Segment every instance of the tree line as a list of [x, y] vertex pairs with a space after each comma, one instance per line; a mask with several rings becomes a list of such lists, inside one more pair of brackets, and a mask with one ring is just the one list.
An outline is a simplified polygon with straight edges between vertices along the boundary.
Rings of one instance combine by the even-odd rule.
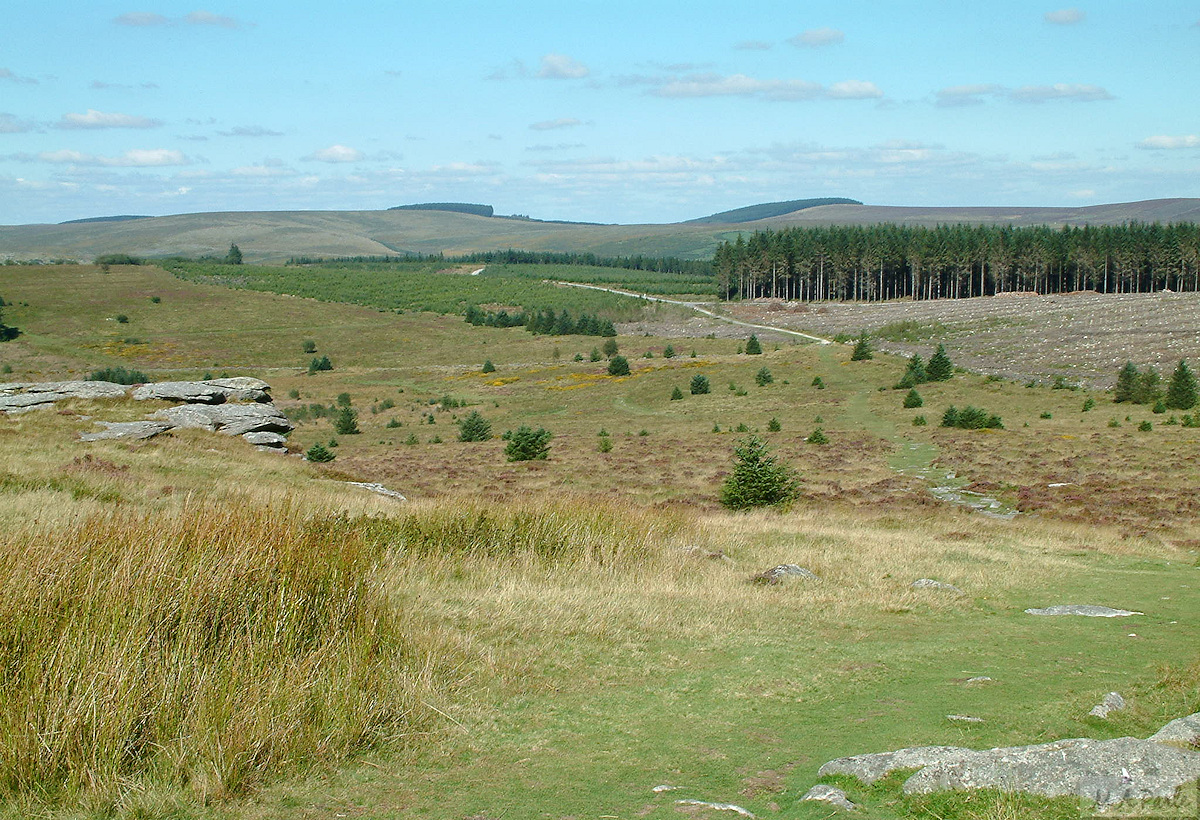
[[729, 300], [765, 297], [805, 301], [835, 300], [872, 301], [900, 298], [926, 299], [968, 297], [1016, 292], [1059, 293], [1086, 290], [1108, 293], [1200, 290], [1200, 224], [1131, 223], [1115, 226], [1024, 227], [975, 225], [905, 226], [890, 224], [763, 230], [718, 245], [713, 262], [721, 295]]
[[287, 265], [435, 262], [451, 264], [517, 264], [585, 266], [667, 273], [676, 273], [710, 277], [715, 274], [712, 260], [687, 260], [674, 257], [658, 257], [639, 254], [630, 256], [608, 257], [588, 252], [563, 252], [531, 251], [512, 248], [456, 255], [408, 253], [403, 255], [323, 257], [295, 256], [288, 259]]

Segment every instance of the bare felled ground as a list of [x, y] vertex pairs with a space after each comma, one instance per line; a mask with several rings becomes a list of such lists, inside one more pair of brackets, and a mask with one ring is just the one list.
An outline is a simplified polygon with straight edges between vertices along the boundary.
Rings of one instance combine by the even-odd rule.
[[[954, 363], [972, 371], [1021, 380], [1035, 379], [1049, 381], [1059, 376], [1088, 387], [1110, 388], [1121, 365], [1129, 359], [1140, 366], [1152, 364], [1167, 376], [1180, 358], [1200, 359], [1200, 293], [1108, 294], [1078, 293], [1061, 295], [1018, 295], [911, 302], [799, 304], [767, 300], [723, 305], [730, 317], [833, 337], [839, 333], [875, 332], [894, 323], [913, 321], [919, 324], [917, 341], [877, 341], [877, 349], [908, 356], [918, 352], [927, 357], [938, 342], [944, 343]], [[728, 326], [717, 335], [748, 335], [747, 329]]]

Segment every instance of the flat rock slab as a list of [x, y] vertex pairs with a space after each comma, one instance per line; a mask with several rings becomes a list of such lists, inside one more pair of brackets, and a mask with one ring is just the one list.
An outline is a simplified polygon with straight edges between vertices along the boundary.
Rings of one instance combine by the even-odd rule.
[[1024, 610], [1026, 614], [1045, 616], [1056, 616], [1065, 615], [1089, 617], [1125, 617], [1135, 615], [1141, 615], [1145, 613], [1094, 605], [1057, 605], [1045, 608], [1033, 608]]
[[242, 437], [251, 444], [262, 447], [281, 448], [286, 446], [287, 441], [286, 437], [279, 433], [262, 431], [264, 432], [251, 432], [243, 434]]
[[1168, 723], [1148, 739], [1152, 741], [1163, 743], [1175, 743], [1188, 746], [1200, 746], [1200, 712], [1191, 715], [1173, 720]]
[[272, 405], [256, 404], [225, 404], [219, 405], [185, 404], [162, 410], [154, 414], [154, 418], [168, 422], [176, 427], [202, 429], [234, 435], [241, 435], [253, 432], [268, 432], [287, 433], [293, 429], [292, 423]]
[[726, 803], [717, 803], [691, 799], [682, 799], [676, 801], [676, 805], [691, 806], [718, 811], [728, 811], [749, 818], [755, 818], [756, 816], [745, 808], [734, 804]]
[[822, 766], [818, 774], [849, 774], [869, 783], [896, 769], [920, 767], [903, 785], [905, 793], [926, 793], [949, 790], [990, 788], [1013, 792], [1026, 792], [1047, 797], [1076, 796], [1094, 801], [1102, 809], [1127, 801], [1172, 798], [1179, 787], [1200, 777], [1200, 754], [1150, 740], [1120, 738], [1111, 740], [1073, 739], [1046, 744], [977, 751], [953, 747], [926, 747], [835, 760]]
[[807, 569], [795, 564], [783, 564], [765, 570], [752, 578], [753, 582], [760, 584], [779, 584], [796, 580], [820, 580], [816, 574]]
[[407, 498], [399, 492], [389, 489], [382, 484], [370, 482], [346, 482], [351, 485], [362, 488], [374, 493], [400, 501], [407, 501]]
[[67, 397], [86, 399], [123, 398], [129, 390], [128, 386], [105, 381], [94, 381], [83, 380], [75, 381], [40, 383], [25, 384], [25, 393], [57, 393]]
[[66, 394], [51, 392], [39, 392], [35, 393], [18, 393], [0, 396], [0, 412], [16, 413], [51, 405], [58, 400], [67, 398]]
[[219, 404], [226, 400], [227, 392], [225, 388], [209, 385], [202, 382], [159, 382], [143, 385], [134, 389], [131, 394], [133, 399], [141, 401], [146, 400], [162, 400], [182, 402], [189, 404], [201, 403], [210, 404]]
[[102, 431], [81, 434], [80, 440], [87, 442], [103, 440], [142, 440], [150, 438], [172, 429], [172, 425], [157, 421], [136, 421], [134, 422], [97, 422], [106, 428]]
[[819, 784], [814, 786], [799, 799], [803, 801], [817, 801], [824, 802], [846, 811], [856, 811], [859, 807], [849, 800], [845, 792], [838, 788], [829, 785]]

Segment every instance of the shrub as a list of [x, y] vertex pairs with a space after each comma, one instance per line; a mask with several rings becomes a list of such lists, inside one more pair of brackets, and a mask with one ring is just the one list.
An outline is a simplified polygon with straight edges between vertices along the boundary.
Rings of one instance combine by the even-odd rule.
[[1082, 412], [1088, 412], [1094, 408], [1096, 404], [1094, 398], [1088, 397], [1084, 402], [1082, 406]]
[[127, 385], [151, 383], [150, 376], [138, 370], [129, 370], [120, 366], [93, 371], [85, 380], [96, 381], [103, 381]]
[[348, 392], [341, 392], [336, 398], [336, 404], [340, 407], [350, 407], [352, 403], [351, 396]]
[[483, 365], [481, 372], [484, 373], [491, 373], [497, 371], [494, 365], [490, 359], [487, 359]]
[[683, 393], [677, 385], [673, 390], [670, 396], [670, 401], [675, 401], [682, 400], [684, 397]]
[[953, 366], [951, 361], [945, 351], [944, 345], [939, 344], [935, 353], [930, 359], [926, 370], [928, 381], [945, 381], [950, 379], [953, 375]]
[[610, 360], [608, 364], [607, 371], [608, 375], [618, 377], [630, 375], [630, 368], [628, 362], [625, 357], [618, 355], [614, 355]]
[[768, 432], [781, 432], [781, 423], [777, 417], [772, 417], [768, 423], [767, 428]]
[[922, 427], [927, 425], [927, 418], [923, 415], [918, 415], [913, 418], [912, 423], [913, 426]]
[[914, 354], [910, 359], [905, 373], [897, 384], [895, 389], [909, 389], [926, 382], [930, 380], [928, 376], [926, 367], [919, 354]]
[[1191, 409], [1197, 404], [1198, 396], [1197, 380], [1188, 367], [1185, 360], [1180, 360], [1171, 377], [1166, 396], [1166, 404], [1169, 408], [1183, 410]]
[[776, 460], [765, 443], [756, 436], [752, 435], [735, 444], [733, 469], [722, 485], [720, 499], [722, 504], [728, 508], [736, 510], [775, 505], [788, 502], [799, 494], [799, 480], [794, 470]]
[[738, 424], [734, 432], [742, 433], [746, 433], [750, 430], [744, 422]]
[[941, 427], [950, 427], [964, 429], [1003, 429], [1002, 421], [998, 415], [990, 414], [983, 410], [970, 406], [959, 410], [952, 404], [944, 413], [941, 423]]
[[873, 359], [873, 351], [867, 334], [864, 332], [859, 336], [857, 340], [851, 356], [851, 361], [861, 361]]
[[652, 351], [647, 350], [643, 355], [643, 358], [652, 359], [653, 355]]
[[333, 366], [328, 356], [312, 359], [308, 367], [308, 373], [311, 374], [321, 371], [331, 371]]
[[773, 383], [774, 379], [769, 369], [763, 366], [755, 375], [755, 381], [758, 386], [764, 386]]
[[415, 433], [410, 433], [410, 435], [405, 439], [404, 444], [410, 446], [419, 444], [419, 440]]
[[599, 349], [594, 347], [591, 351], [589, 355], [589, 360], [592, 362], [598, 362], [602, 359], [602, 355]]
[[1046, 411], [1040, 414], [1039, 418], [1045, 420], [1052, 419], [1052, 412]]
[[1134, 389], [1133, 402], [1137, 404], [1155, 404], [1162, 396], [1161, 378], [1154, 366], [1149, 366], [1139, 374], [1137, 383]]
[[820, 376], [815, 376], [810, 385], [817, 389], [825, 389], [825, 384]]
[[745, 353], [749, 355], [761, 355], [763, 351], [760, 343], [755, 334], [751, 334], [745, 346]]
[[601, 453], [609, 453], [613, 448], [613, 444], [610, 438], [606, 436], [602, 436], [599, 440], [597, 448], [597, 451]]
[[127, 324], [129, 321], [129, 317], [124, 314], [119, 314], [115, 316], [115, 321], [120, 324]]
[[573, 356], [572, 361], [577, 362], [581, 362], [584, 360], [581, 353], [577, 353]]
[[672, 345], [668, 344], [663, 352], [663, 358], [671, 358], [675, 357], [676, 353]]
[[350, 406], [343, 406], [338, 413], [334, 423], [334, 429], [337, 434], [342, 435], [350, 435], [361, 433], [357, 425], [357, 413]]
[[906, 409], [918, 408], [923, 406], [923, 399], [915, 388], [908, 391], [903, 400], [903, 407]]
[[236, 244], [231, 243], [230, 247], [224, 259], [225, 264], [240, 265], [243, 263], [243, 257], [242, 253]]
[[1181, 426], [1188, 428], [1193, 428], [1200, 427], [1200, 413], [1195, 414], [1186, 414], [1182, 416]]
[[522, 425], [515, 431], [508, 431], [505, 435], [507, 442], [505, 449], [505, 455], [509, 461], [543, 460], [547, 458], [552, 434], [541, 428], [534, 430], [526, 425]]
[[1165, 413], [1168, 408], [1166, 402], [1160, 398], [1155, 402], [1153, 407], [1152, 412], [1156, 414], [1161, 414]]
[[472, 411], [458, 422], [459, 430], [459, 440], [465, 442], [478, 442], [490, 440], [491, 436], [491, 425], [483, 416], [476, 411]]
[[317, 463], [325, 463], [333, 461], [336, 457], [335, 454], [329, 451], [326, 446], [320, 443], [316, 443], [306, 451], [305, 456], [306, 460]]
[[162, 300], [160, 296], [156, 295], [150, 297], [150, 301], [154, 304], [160, 304]]
[[1114, 419], [1110, 419], [1107, 425], [1110, 428], [1117, 428], [1121, 427], [1121, 423], [1118, 419], [1112, 418]]
[[402, 427], [402, 423], [395, 418], [391, 418], [384, 427], [391, 429]]
[[830, 441], [822, 428], [818, 427], [804, 440], [808, 443], [822, 445], [826, 444]]
[[696, 395], [706, 394], [710, 393], [711, 387], [709, 379], [703, 375], [697, 374], [691, 379], [690, 386], [690, 390], [691, 394]]
[[1129, 401], [1133, 402], [1138, 383], [1139, 372], [1132, 361], [1127, 361], [1119, 372], [1114, 390], [1114, 401], [1118, 403]]
[[1152, 431], [1153, 427], [1151, 422], [1148, 420], [1143, 420], [1138, 426], [1138, 430], [1142, 432], [1147, 432]]
[[605, 356], [610, 358], [618, 353], [619, 349], [618, 343], [616, 342], [615, 338], [609, 338], [602, 344], [602, 351]]

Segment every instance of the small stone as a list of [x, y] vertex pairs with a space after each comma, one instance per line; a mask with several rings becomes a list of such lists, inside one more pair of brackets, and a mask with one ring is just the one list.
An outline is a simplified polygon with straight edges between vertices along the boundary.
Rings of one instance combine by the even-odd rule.
[[962, 723], [983, 723], [985, 719], [977, 717], [956, 714], [946, 715], [946, 719], [953, 722]]
[[966, 680], [966, 684], [971, 685], [979, 685], [994, 682], [994, 679], [988, 676], [976, 676]]
[[749, 811], [737, 805], [728, 803], [714, 803], [691, 799], [676, 800], [676, 805], [689, 805], [721, 811], [730, 811], [749, 818], [755, 818], [755, 815]]
[[818, 576], [809, 570], [795, 564], [783, 564], [770, 568], [755, 576], [751, 579], [754, 583], [774, 585], [794, 580], [819, 580]]
[[848, 811], [858, 811], [858, 806], [849, 800], [845, 792], [838, 788], [823, 784], [819, 784], [814, 786], [799, 799], [803, 801], [820, 801], [828, 803], [838, 808]]
[[381, 484], [377, 483], [363, 482], [345, 482], [351, 485], [362, 488], [374, 493], [400, 501], [407, 501], [407, 498], [398, 492], [387, 488]]
[[1090, 709], [1089, 716], [1105, 719], [1110, 712], [1124, 709], [1126, 705], [1125, 699], [1118, 692], [1110, 692], [1105, 695], [1101, 703]]
[[653, 786], [652, 793], [659, 794], [678, 790], [681, 787], [664, 784]]
[[1144, 615], [1143, 612], [1127, 610], [1095, 605], [1057, 605], [1052, 607], [1026, 609], [1024, 613], [1033, 615], [1046, 616], [1070, 615], [1088, 617], [1125, 617], [1135, 615]]

